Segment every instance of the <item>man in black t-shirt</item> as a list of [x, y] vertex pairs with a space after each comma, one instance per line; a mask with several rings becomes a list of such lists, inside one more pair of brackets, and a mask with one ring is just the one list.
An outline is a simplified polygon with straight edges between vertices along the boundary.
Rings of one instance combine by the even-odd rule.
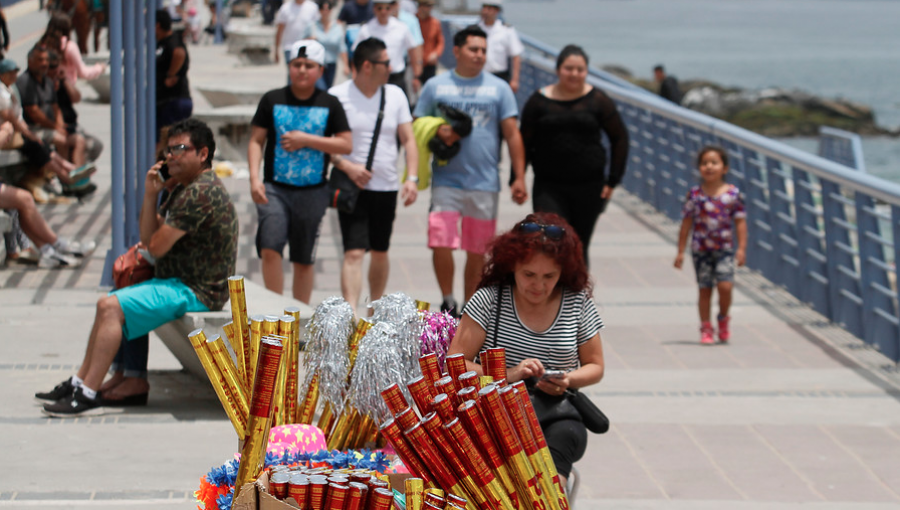
[[676, 104], [680, 104], [682, 97], [677, 79], [673, 76], [667, 75], [663, 66], [661, 65], [654, 66], [654, 74], [655, 80], [659, 85], [659, 95], [664, 98]]
[[168, 11], [160, 8], [156, 13], [156, 38], [157, 42], [156, 57], [156, 87], [157, 105], [156, 109], [157, 129], [157, 142], [161, 129], [191, 116], [193, 107], [187, 75], [189, 69], [190, 59], [182, 38], [175, 34], [172, 28], [172, 19]]
[[[257, 206], [259, 224], [256, 240], [258, 254], [262, 260], [263, 279], [267, 288], [281, 295], [284, 286], [282, 264], [284, 246], [289, 243], [293, 274], [293, 297], [309, 304], [313, 285], [315, 250], [320, 224], [330, 199], [325, 173], [331, 154], [349, 154], [352, 149], [352, 137], [344, 109], [337, 98], [314, 87], [323, 71], [325, 51], [321, 44], [312, 40], [300, 40], [290, 50], [289, 76], [291, 84], [286, 87], [269, 91], [261, 99], [252, 122], [251, 138], [248, 147], [248, 162], [252, 197]], [[265, 161], [263, 178], [260, 177], [260, 159]]]

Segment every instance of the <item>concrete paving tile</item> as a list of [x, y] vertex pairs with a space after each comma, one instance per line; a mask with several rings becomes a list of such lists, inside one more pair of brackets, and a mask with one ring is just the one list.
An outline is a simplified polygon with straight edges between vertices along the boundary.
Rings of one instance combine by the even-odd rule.
[[599, 483], [583, 483], [578, 493], [578, 504], [580, 508], [582, 498], [596, 499], [617, 498], [653, 499], [665, 499], [666, 495], [658, 484], [641, 464], [633, 452], [623, 440], [618, 425], [612, 425], [610, 431], [603, 435], [589, 434], [588, 441], [589, 447], [583, 458], [576, 464], [576, 468], [585, 472], [590, 471], [590, 477]]
[[810, 490], [803, 479], [799, 476], [763, 441], [752, 427], [743, 426], [691, 425], [685, 427], [695, 440], [737, 489], [748, 499], [756, 501], [803, 502], [815, 502], [824, 500], [821, 496]]
[[863, 465], [816, 425], [801, 426], [797, 425], [776, 426], [772, 425], [757, 425], [756, 430], [779, 454], [789, 465], [808, 481], [811, 487], [824, 498], [831, 501], [898, 501], [896, 495], [890, 491]]
[[641, 424], [636, 423], [624, 425], [618, 429], [629, 446], [670, 499], [709, 500], [739, 500], [744, 499], [734, 487], [706, 457], [682, 427], [676, 425], [660, 424]]
[[624, 365], [631, 369], [669, 369], [684, 368], [683, 364], [677, 359], [672, 354], [668, 349], [660, 345], [652, 333], [642, 326], [624, 326], [616, 325], [605, 328], [600, 332], [606, 351], [612, 353], [621, 360]]
[[833, 426], [822, 427], [826, 433], [842, 445], [855, 457], [869, 469], [885, 486], [896, 498], [900, 493], [900, 460], [900, 437], [884, 427], [848, 426]]

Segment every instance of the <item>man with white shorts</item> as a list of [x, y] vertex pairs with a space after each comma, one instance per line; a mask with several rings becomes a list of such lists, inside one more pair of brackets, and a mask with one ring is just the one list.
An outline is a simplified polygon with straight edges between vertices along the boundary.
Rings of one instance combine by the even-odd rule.
[[[508, 144], [513, 176], [511, 187], [512, 197], [517, 204], [523, 204], [528, 198], [524, 177], [525, 161], [523, 144], [517, 124], [518, 109], [511, 89], [506, 82], [491, 74], [483, 72], [487, 45], [485, 32], [476, 26], [469, 26], [455, 34], [453, 51], [457, 62], [456, 69], [431, 79], [424, 86], [414, 113], [415, 117], [438, 116], [438, 104], [445, 104], [466, 112], [472, 119], [472, 135], [460, 140], [461, 151], [444, 166], [433, 165], [432, 203], [429, 218], [429, 246], [433, 251], [433, 265], [443, 297], [442, 310], [459, 313], [453, 293], [454, 265], [452, 251], [460, 247], [467, 252], [464, 280], [465, 299], [469, 298], [475, 291], [481, 275], [487, 243], [495, 235], [500, 183], [498, 166], [500, 159], [500, 133]], [[462, 234], [457, 228], [461, 218]]]

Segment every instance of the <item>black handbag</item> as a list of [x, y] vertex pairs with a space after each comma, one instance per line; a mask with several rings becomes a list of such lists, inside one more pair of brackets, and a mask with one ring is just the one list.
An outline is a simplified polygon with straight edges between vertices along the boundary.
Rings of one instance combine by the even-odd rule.
[[[361, 189], [346, 173], [337, 169], [333, 165], [329, 180], [329, 185], [331, 192], [330, 206], [336, 208], [341, 212], [350, 213], [354, 211]], [[385, 88], [382, 86], [381, 91], [379, 111], [365, 167], [370, 173], [372, 170], [372, 165], [384, 115], [385, 103]]]
[[[526, 382], [531, 402], [542, 429], [556, 421], [565, 420], [573, 420], [582, 422], [589, 431], [598, 434], [606, 433], [609, 429], [610, 423], [605, 414], [592, 402], [588, 396], [573, 388], [567, 388], [563, 395], [554, 396], [546, 393], [534, 387], [535, 381], [533, 377], [531, 380]], [[503, 291], [502, 285], [498, 291], [494, 324], [492, 335], [495, 346], [499, 325], [500, 313]]]

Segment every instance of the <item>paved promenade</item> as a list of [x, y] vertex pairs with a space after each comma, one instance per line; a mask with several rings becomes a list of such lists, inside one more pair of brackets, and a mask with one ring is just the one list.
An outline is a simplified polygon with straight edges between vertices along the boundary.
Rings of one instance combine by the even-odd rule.
[[[596, 300], [607, 328], [602, 332], [607, 363], [606, 378], [588, 392], [613, 422], [608, 435], [591, 435], [586, 457], [576, 465], [582, 474], [577, 509], [884, 509], [900, 507], [900, 382], [893, 365], [750, 271], [740, 271], [733, 314], [734, 338], [728, 346], [699, 346], [693, 273], [673, 270], [675, 226], [620, 190], [598, 226], [590, 254]], [[150, 341], [150, 405], [102, 417], [60, 420], [44, 418], [31, 394], [51, 387], [78, 368], [93, 317], [95, 301], [107, 291], [98, 287], [111, 232], [109, 150], [99, 159], [98, 192], [82, 204], [41, 207], [53, 227], [63, 235], [96, 240], [100, 248], [80, 269], [52, 271], [14, 264], [0, 271], [0, 508], [195, 508], [192, 495], [202, 475], [231, 456], [237, 445], [236, 437], [207, 382], [186, 374], [157, 338]], [[433, 302], [440, 301], [426, 244], [426, 218], [429, 195], [426, 191], [412, 207], [399, 209], [391, 250], [392, 270], [388, 289]], [[242, 67], [222, 46], [191, 46], [191, 80], [193, 87], [225, 83], [269, 89], [284, 83], [283, 66]], [[246, 177], [226, 179], [242, 217], [238, 272], [261, 284], [261, 276], [253, 245], [256, 218]], [[340, 245], [335, 214], [328, 212], [320, 243], [314, 303], [339, 292]], [[33, 1], [26, 1], [7, 11], [15, 44], [11, 53], [24, 69], [25, 54], [46, 22]], [[85, 102], [78, 107], [86, 130], [109, 140], [109, 107], [92, 101], [94, 92], [84, 85]], [[499, 227], [508, 229], [531, 209], [513, 204], [504, 189]], [[207, 107], [199, 94], [194, 94], [197, 110]], [[239, 175], [246, 162], [236, 161]]]

